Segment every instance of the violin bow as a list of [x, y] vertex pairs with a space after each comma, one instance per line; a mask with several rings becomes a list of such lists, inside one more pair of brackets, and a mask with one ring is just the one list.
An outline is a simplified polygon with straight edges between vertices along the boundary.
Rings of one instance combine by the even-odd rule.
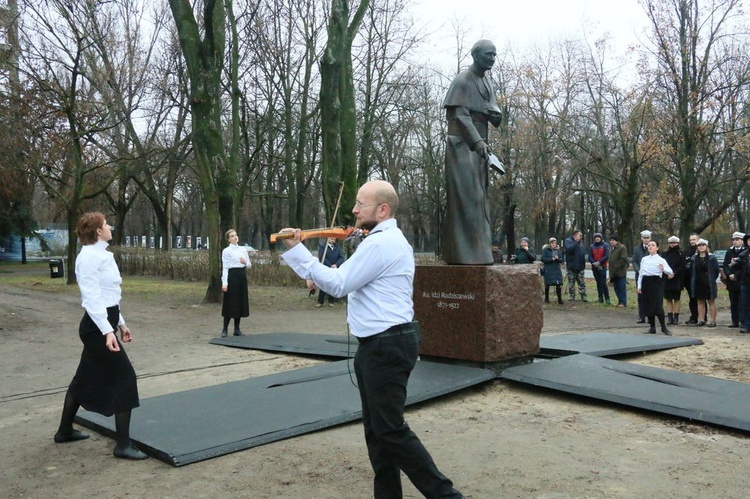
[[[334, 210], [331, 220], [330, 228], [334, 228], [334, 225], [342, 196], [344, 187], [344, 183], [342, 180], [339, 184], [339, 189], [337, 201]], [[321, 260], [321, 263], [324, 263], [328, 248], [327, 240], [326, 242]]]

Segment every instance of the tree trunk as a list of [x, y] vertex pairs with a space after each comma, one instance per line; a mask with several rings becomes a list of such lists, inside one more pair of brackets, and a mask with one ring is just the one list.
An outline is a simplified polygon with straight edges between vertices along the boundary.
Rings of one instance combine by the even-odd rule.
[[[323, 195], [326, 211], [326, 219], [330, 220], [336, 204], [340, 182], [344, 182], [344, 189], [341, 200], [341, 207], [353, 207], [357, 189], [356, 132], [356, 113], [351, 52], [352, 43], [369, 4], [369, 0], [362, 0], [348, 27], [347, 25], [350, 9], [349, 0], [332, 0], [332, 5], [328, 30], [328, 39], [321, 63], [321, 90], [320, 94], [322, 137], [322, 174]], [[352, 223], [353, 219], [349, 210], [341, 209], [338, 216], [346, 223]]]
[[[178, 34], [190, 81], [190, 101], [194, 150], [197, 171], [203, 192], [209, 237], [209, 281], [204, 301], [211, 303], [221, 302], [222, 297], [220, 276], [221, 268], [221, 252], [225, 244], [220, 234], [234, 222], [234, 191], [236, 176], [236, 163], [232, 163], [225, 153], [221, 116], [221, 97], [226, 37], [226, 20], [225, 1], [229, 11], [233, 8], [230, 0], [205, 0], [203, 4], [203, 15], [204, 29], [200, 30], [189, 2], [182, 0], [170, 0], [170, 5], [177, 28]], [[234, 71], [231, 78], [237, 78]], [[201, 30], [205, 36], [201, 40]]]

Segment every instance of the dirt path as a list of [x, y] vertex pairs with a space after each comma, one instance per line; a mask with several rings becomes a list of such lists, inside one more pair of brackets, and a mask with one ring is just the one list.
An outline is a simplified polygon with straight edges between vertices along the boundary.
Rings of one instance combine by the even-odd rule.
[[[746, 497], [749, 488], [750, 442], [745, 434], [501, 381], [497, 381], [406, 410], [408, 420], [444, 471], [469, 498], [523, 497], [548, 498], [589, 497]], [[151, 459], [140, 462], [124, 462], [111, 457], [113, 441], [94, 433], [89, 441], [57, 446], [51, 438], [58, 424], [64, 391], [77, 365], [80, 347], [76, 332], [81, 313], [76, 289], [55, 293], [5, 285], [0, 275], [0, 428], [4, 437], [0, 449], [0, 497], [208, 497], [371, 498], [371, 472], [358, 422], [179, 468]], [[315, 359], [218, 347], [207, 344], [218, 331], [219, 306], [187, 305], [127, 293], [122, 306], [136, 340], [126, 348], [139, 376], [139, 391], [146, 397], [296, 368], [321, 362]], [[674, 327], [675, 336], [701, 337], [706, 345], [637, 356], [629, 361], [750, 383], [750, 339], [729, 328], [701, 329]], [[344, 307], [315, 309], [299, 290], [279, 289], [254, 290], [257, 299], [245, 332], [305, 330], [315, 333], [345, 332]], [[567, 304], [545, 308], [545, 334], [602, 331], [637, 333], [644, 329], [635, 323], [633, 310]], [[405, 497], [422, 497], [405, 479]], [[728, 324], [726, 310], [720, 310], [720, 324]]]

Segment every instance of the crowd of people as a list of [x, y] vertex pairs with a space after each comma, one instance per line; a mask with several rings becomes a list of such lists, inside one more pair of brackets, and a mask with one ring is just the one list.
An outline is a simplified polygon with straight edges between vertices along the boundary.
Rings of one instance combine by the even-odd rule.
[[[598, 302], [609, 305], [613, 304], [608, 285], [612, 285], [617, 307], [627, 308], [627, 276], [632, 264], [635, 279], [638, 308], [637, 323], [650, 325], [648, 333], [656, 333], [655, 324], [659, 320], [662, 334], [671, 334], [667, 326], [680, 324], [683, 292], [687, 300], [690, 315], [684, 324], [694, 326], [717, 327], [717, 315], [716, 300], [721, 282], [727, 288], [730, 304], [730, 328], [739, 328], [741, 333], [750, 333], [750, 236], [737, 231], [732, 234], [731, 246], [720, 260], [712, 251], [707, 240], [694, 233], [690, 235], [687, 247], [683, 250], [680, 245], [680, 238], [674, 235], [667, 238], [667, 247], [662, 249], [649, 230], [640, 231], [640, 241], [633, 249], [631, 258], [617, 234], [612, 234], [607, 243], [603, 234], [598, 232], [593, 235], [593, 243], [584, 247], [582, 230], [574, 230], [560, 248], [554, 236], [542, 248], [540, 260], [542, 264], [540, 271], [543, 277], [545, 303], [550, 303], [550, 288], [555, 288], [558, 304], [563, 304], [562, 295], [563, 282], [566, 278], [569, 300], [588, 301], [586, 283], [584, 277], [588, 262], [596, 286]], [[510, 256], [507, 263], [520, 264], [531, 264], [536, 262], [537, 257], [528, 237], [522, 237], [520, 246]], [[496, 263], [504, 263], [497, 241], [492, 245]], [[566, 272], [561, 271], [564, 264]]]
[[[293, 270], [321, 293], [320, 305], [328, 298], [348, 297], [347, 315], [351, 332], [360, 344], [353, 362], [362, 404], [365, 440], [374, 473], [375, 497], [399, 497], [401, 492], [400, 473], [404, 472], [426, 497], [464, 497], [441, 472], [418, 437], [403, 420], [407, 381], [417, 359], [420, 334], [418, 323], [414, 321], [413, 295], [414, 253], [395, 222], [398, 197], [389, 182], [373, 181], [361, 186], [353, 211], [359, 227], [370, 232], [349, 260], [344, 260], [334, 240], [326, 240], [315, 257], [300, 243], [300, 229], [284, 229], [292, 236], [283, 240], [289, 250], [281, 256]], [[585, 248], [582, 231], [576, 230], [559, 246], [556, 237], [550, 237], [541, 252], [545, 302], [550, 304], [550, 289], [554, 288], [558, 304], [563, 304], [563, 264], [565, 264], [569, 298], [588, 301], [584, 273], [588, 261], [596, 284], [598, 303], [611, 305], [608, 283], [612, 285], [620, 308], [627, 306], [626, 281], [630, 263], [635, 271], [639, 323], [649, 323], [647, 334], [655, 334], [657, 319], [662, 333], [670, 336], [669, 326], [679, 324], [682, 291], [687, 289], [692, 313], [686, 324], [716, 328], [716, 301], [720, 280], [729, 291], [731, 328], [739, 328], [740, 333], [750, 333], [750, 234], [732, 233], [732, 244], [720, 262], [699, 234], [691, 234], [688, 247], [682, 251], [678, 236], [669, 237], [664, 251], [648, 230], [642, 231], [631, 260], [617, 234], [611, 235], [607, 244], [602, 233], [594, 233], [592, 244]], [[136, 375], [122, 345], [133, 340], [119, 307], [121, 278], [112, 253], [105, 251], [112, 232], [102, 213], [86, 213], [78, 221], [78, 231], [83, 247], [75, 268], [85, 314], [78, 329], [83, 346], [80, 364], [65, 396], [60, 424], [54, 439], [57, 444], [85, 440], [90, 436], [72, 427], [79, 406], [115, 419], [116, 433], [115, 458], [142, 460], [148, 456], [135, 446], [129, 436], [131, 410], [139, 406]], [[222, 288], [224, 296], [222, 337], [227, 335], [230, 319], [234, 320], [234, 335], [241, 336], [239, 320], [249, 315], [246, 269], [251, 265], [246, 251], [237, 245], [238, 235], [233, 229], [226, 232], [228, 245], [223, 254]], [[525, 236], [508, 260], [517, 265], [535, 264], [538, 256]], [[503, 261], [498, 245], [492, 249], [494, 262]], [[378, 353], [386, 348], [391, 353], [384, 357]]]

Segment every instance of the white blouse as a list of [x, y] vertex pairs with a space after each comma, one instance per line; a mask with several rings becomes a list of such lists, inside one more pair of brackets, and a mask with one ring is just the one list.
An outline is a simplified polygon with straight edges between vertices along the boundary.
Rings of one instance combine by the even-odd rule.
[[[641, 260], [637, 285], [637, 289], [641, 289], [642, 276], [661, 276], [662, 274], [673, 275], [674, 273], [666, 260], [658, 254], [654, 255], [647, 255]], [[660, 269], [659, 265], [664, 265]]]
[[[249, 256], [247, 251], [235, 244], [231, 244], [222, 251], [222, 286], [228, 286], [228, 272], [230, 268], [240, 268], [251, 267]], [[247, 263], [243, 265], [240, 261], [240, 258], [244, 258]]]
[[[121, 290], [120, 285], [122, 281], [114, 256], [111, 252], [107, 251], [108, 243], [103, 241], [83, 246], [76, 260], [75, 269], [76, 277], [82, 299], [82, 306], [103, 334], [114, 331], [107, 319], [107, 308], [118, 305], [121, 299]], [[118, 319], [118, 326], [126, 323], [121, 313]]]

